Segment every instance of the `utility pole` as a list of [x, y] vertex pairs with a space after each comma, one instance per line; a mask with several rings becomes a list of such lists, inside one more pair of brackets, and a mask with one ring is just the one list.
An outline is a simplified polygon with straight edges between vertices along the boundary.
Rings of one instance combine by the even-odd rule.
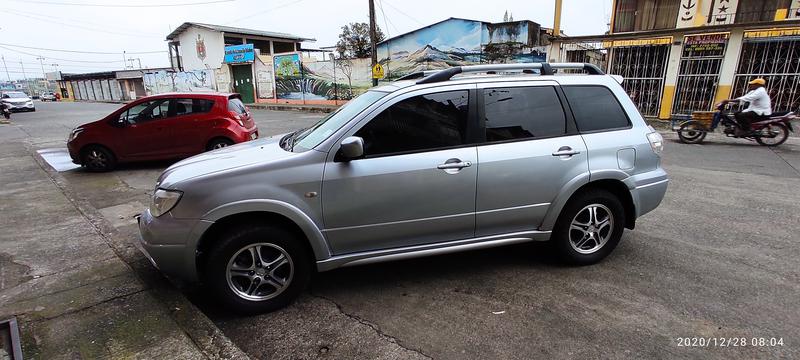
[[44, 69], [43, 60], [45, 60], [46, 59], [40, 56], [36, 59], [40, 61], [41, 68], [44, 80], [46, 84], [45, 89], [47, 91], [49, 91], [49, 81], [47, 80], [46, 73]]
[[9, 72], [4, 58], [3, 56], [0, 56], [0, 60], [1, 58], [7, 75], [8, 81], [10, 82], [11, 80]]
[[30, 88], [30, 83], [27, 78], [27, 76], [24, 69], [24, 64], [20, 59], [20, 63], [24, 79], [25, 82], [28, 89], [28, 94], [29, 96], [33, 96], [31, 86]]
[[[555, 11], [554, 15], [553, 36], [555, 38], [560, 38], [560, 30], [562, 7], [562, 0], [555, 0]], [[561, 41], [557, 40], [551, 42], [550, 50], [548, 56], [551, 62], [556, 62], [561, 60]]]
[[123, 51], [123, 66], [126, 70], [127, 68], [127, 64], [126, 53], [127, 52]]
[[[376, 37], [377, 39], [376, 30], [375, 12], [374, 5], [374, 0], [368, 0], [369, 2], [370, 33], [371, 53], [371, 67], [374, 68], [377, 63], [376, 44]], [[373, 86], [378, 86], [378, 79], [373, 77], [372, 82]]]

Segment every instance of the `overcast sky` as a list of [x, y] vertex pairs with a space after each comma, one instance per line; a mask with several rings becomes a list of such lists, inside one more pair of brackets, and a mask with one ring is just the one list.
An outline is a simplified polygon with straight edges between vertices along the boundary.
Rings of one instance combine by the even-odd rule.
[[[42, 77], [42, 69], [38, 56], [43, 57], [44, 71], [49, 72], [57, 68], [66, 74], [123, 69], [123, 51], [128, 52], [127, 58], [140, 58], [143, 67], [163, 67], [169, 65], [165, 36], [184, 21], [201, 22], [288, 33], [318, 39], [316, 43], [303, 43], [304, 48], [316, 48], [334, 45], [342, 25], [352, 22], [368, 22], [368, 0], [150, 0], [0, 0], [0, 53], [4, 58], [12, 79], [22, 77], [23, 66], [28, 77]], [[378, 24], [389, 38], [450, 17], [458, 17], [493, 22], [501, 22], [506, 9], [513, 14], [514, 20], [530, 20], [552, 28], [554, 7], [554, 0], [491, 0], [485, 1], [375, 0]], [[610, 17], [612, 0], [563, 0], [562, 30], [571, 35], [601, 34], [606, 31]], [[4, 44], [52, 49], [108, 53], [114, 54], [90, 54], [22, 48]], [[140, 7], [144, 5], [171, 5], [214, 1], [219, 3], [185, 6]], [[0, 68], [0, 79], [7, 80], [4, 68]], [[58, 5], [59, 3], [98, 5], [103, 6]], [[130, 53], [161, 51], [153, 54], [130, 54]]]

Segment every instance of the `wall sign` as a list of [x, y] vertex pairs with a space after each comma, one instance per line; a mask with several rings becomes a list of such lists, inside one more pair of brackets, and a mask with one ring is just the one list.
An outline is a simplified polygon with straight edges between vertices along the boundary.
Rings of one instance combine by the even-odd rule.
[[686, 36], [684, 40], [683, 57], [690, 57], [723, 56], [729, 35], [729, 33], [719, 33], [715, 34], [707, 34]]
[[762, 30], [744, 31], [744, 38], [766, 38], [771, 37], [794, 36], [800, 36], [800, 28], [785, 28], [783, 29], [766, 29]]
[[224, 49], [224, 63], [242, 63], [253, 62], [255, 58], [254, 44], [245, 44], [243, 45], [238, 45], [226, 46]]
[[627, 40], [623, 40], [603, 41], [603, 48], [618, 47], [638, 46], [657, 45], [667, 45], [672, 44], [673, 38], [671, 37], [667, 37], [644, 39]]

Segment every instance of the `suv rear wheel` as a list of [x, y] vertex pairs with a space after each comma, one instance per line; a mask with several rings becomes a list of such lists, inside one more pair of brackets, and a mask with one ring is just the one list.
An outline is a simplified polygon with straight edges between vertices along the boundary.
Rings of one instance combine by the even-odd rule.
[[209, 253], [207, 260], [206, 276], [207, 284], [220, 301], [235, 311], [247, 314], [261, 313], [278, 309], [291, 303], [307, 285], [312, 269], [305, 250], [298, 238], [290, 232], [280, 227], [247, 225], [235, 228], [223, 235]]
[[560, 255], [566, 262], [576, 265], [588, 265], [596, 263], [605, 258], [617, 245], [622, 235], [625, 225], [624, 209], [619, 199], [608, 191], [595, 189], [581, 193], [569, 201], [562, 211], [554, 229], [553, 236], [554, 245]]

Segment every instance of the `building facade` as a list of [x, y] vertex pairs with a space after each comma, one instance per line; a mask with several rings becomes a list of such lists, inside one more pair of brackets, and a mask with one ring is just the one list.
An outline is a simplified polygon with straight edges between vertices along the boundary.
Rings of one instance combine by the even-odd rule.
[[698, 111], [712, 110], [714, 104], [721, 100], [740, 96], [746, 92], [747, 82], [756, 77], [765, 77], [775, 111], [796, 110], [800, 105], [800, 0], [615, 0], [610, 32], [602, 35], [561, 38], [563, 42], [558, 59], [565, 60], [580, 58], [574, 52], [579, 47], [596, 49], [606, 55], [605, 63], [600, 63], [601, 59], [589, 60], [605, 67], [608, 73], [621, 75], [626, 79], [622, 84], [643, 115], [665, 119]]
[[237, 92], [241, 94], [244, 102], [249, 103], [274, 98], [274, 86], [272, 71], [272, 56], [276, 54], [298, 53], [301, 49], [301, 42], [316, 40], [289, 34], [200, 23], [185, 22], [166, 37], [169, 47], [171, 66], [177, 75], [165, 73], [154, 75], [153, 84], [169, 84], [171, 77], [185, 77], [198, 80], [203, 87], [207, 86], [214, 90], [226, 92]]

